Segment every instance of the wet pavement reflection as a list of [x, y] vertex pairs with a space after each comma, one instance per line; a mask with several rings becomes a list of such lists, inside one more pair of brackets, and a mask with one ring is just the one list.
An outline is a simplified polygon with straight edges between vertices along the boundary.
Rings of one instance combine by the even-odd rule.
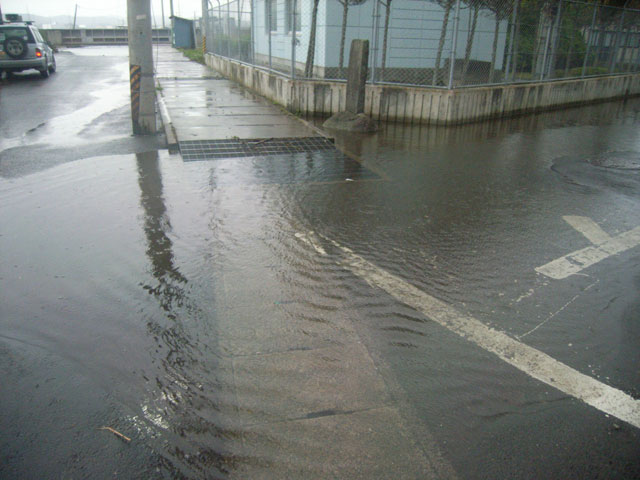
[[[638, 248], [631, 249], [559, 282], [535, 272], [536, 267], [590, 244], [562, 216], [589, 217], [611, 236], [639, 226], [640, 100], [452, 128], [391, 125], [370, 137], [337, 136], [337, 144], [357, 160], [326, 158], [321, 153], [186, 162], [163, 151], [86, 158], [27, 175], [0, 179], [0, 300], [2, 304], [0, 346], [12, 352], [20, 342], [37, 345], [107, 392], [116, 407], [103, 416], [157, 461], [147, 478], [632, 478], [639, 475], [638, 430], [530, 377], [474, 344], [462, 339], [343, 267], [338, 244], [424, 292], [582, 372], [638, 398], [640, 382]], [[74, 387], [61, 375], [59, 400], [73, 406]], [[0, 467], [0, 474], [21, 471], [19, 454]], [[4, 420], [6, 432], [23, 428], [35, 440], [42, 432]], [[0, 364], [17, 389], [11, 365]], [[59, 419], [72, 435], [78, 428]], [[93, 439], [97, 453], [104, 437]], [[55, 475], [71, 471], [57, 465]]]

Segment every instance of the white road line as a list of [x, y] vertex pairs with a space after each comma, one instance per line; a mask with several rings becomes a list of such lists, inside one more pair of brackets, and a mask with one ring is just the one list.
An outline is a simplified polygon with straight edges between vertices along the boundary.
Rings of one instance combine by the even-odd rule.
[[611, 236], [606, 233], [601, 227], [590, 218], [581, 216], [563, 216], [563, 219], [576, 230], [584, 235], [589, 241], [595, 245], [598, 245], [611, 239]]
[[538, 272], [555, 279], [564, 279], [585, 269], [609, 257], [623, 252], [640, 245], [640, 226], [614, 237], [611, 237], [599, 244], [576, 251], [559, 258], [535, 269]]
[[306, 234], [302, 233], [296, 233], [295, 236], [312, 247], [317, 252], [322, 255], [326, 255], [326, 251], [324, 249], [317, 240], [317, 238], [312, 230]]
[[429, 318], [453, 332], [486, 350], [493, 353], [506, 362], [532, 377], [634, 426], [640, 429], [640, 402], [623, 392], [587, 376], [541, 352], [508, 336], [504, 333], [489, 327], [476, 319], [462, 314], [443, 302], [425, 293], [408, 283], [373, 264], [332, 240], [326, 239], [343, 252], [343, 258], [339, 263], [374, 287], [380, 288], [401, 302], [421, 312]]

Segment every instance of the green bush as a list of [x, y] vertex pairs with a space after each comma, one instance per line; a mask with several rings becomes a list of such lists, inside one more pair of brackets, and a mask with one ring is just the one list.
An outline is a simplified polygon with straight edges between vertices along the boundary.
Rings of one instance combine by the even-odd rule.
[[190, 60], [195, 61], [204, 65], [205, 63], [204, 55], [202, 50], [200, 49], [189, 49], [181, 48], [180, 50], [182, 51], [184, 55], [190, 59]]
[[533, 74], [529, 72], [517, 72], [516, 76], [516, 80], [523, 81], [529, 81], [533, 80]]
[[[604, 75], [609, 73], [608, 69], [604, 67], [587, 67], [585, 70], [585, 75], [589, 76], [594, 75]], [[568, 77], [577, 77], [582, 75], [582, 67], [577, 67], [569, 70], [567, 74]]]

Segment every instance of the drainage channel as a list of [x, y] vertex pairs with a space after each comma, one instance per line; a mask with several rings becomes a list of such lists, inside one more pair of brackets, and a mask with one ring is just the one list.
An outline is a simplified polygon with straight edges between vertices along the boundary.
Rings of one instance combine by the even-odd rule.
[[196, 161], [217, 160], [212, 164], [219, 184], [257, 183], [261, 184], [316, 183], [370, 180], [377, 180], [382, 178], [336, 148], [332, 140], [324, 137], [294, 137], [288, 138], [204, 140], [179, 142], [180, 151], [185, 162]]

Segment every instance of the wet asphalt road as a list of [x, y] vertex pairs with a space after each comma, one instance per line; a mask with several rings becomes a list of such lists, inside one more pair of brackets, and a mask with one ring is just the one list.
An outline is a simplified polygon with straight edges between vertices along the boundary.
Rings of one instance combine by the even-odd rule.
[[[636, 245], [564, 279], [552, 279], [535, 269], [594, 243], [563, 217], [590, 219], [613, 238], [640, 226], [640, 100], [635, 100], [455, 128], [425, 128], [391, 125], [370, 138], [337, 137], [337, 143], [361, 160], [359, 169], [345, 169], [321, 157], [183, 162], [161, 150], [162, 138], [132, 138], [128, 116], [126, 49], [84, 49], [58, 54], [58, 73], [47, 80], [25, 75], [2, 85], [0, 92], [0, 404], [0, 478], [256, 478], [240, 472], [260, 472], [264, 478], [322, 478], [323, 443], [302, 453], [286, 442], [305, 444], [305, 431], [285, 429], [285, 440], [255, 440], [253, 427], [265, 415], [277, 416], [289, 400], [277, 368], [265, 361], [261, 373], [274, 380], [267, 389], [246, 389], [241, 372], [248, 372], [257, 349], [268, 357], [290, 350], [339, 345], [342, 337], [355, 335], [366, 348], [412, 436], [443, 477], [480, 478], [640, 478], [640, 430], [535, 379], [434, 322], [336, 261], [342, 255], [335, 243], [454, 308], [637, 400], [640, 396], [640, 247]], [[301, 243], [296, 234], [314, 230], [328, 257]], [[110, 426], [133, 437], [129, 444], [98, 427]], [[357, 471], [345, 467], [337, 478], [358, 478]], [[397, 477], [413, 478], [405, 465], [396, 465]], [[39, 109], [23, 108], [35, 96]]]
[[128, 104], [128, 91], [123, 88], [123, 82], [128, 82], [128, 54], [126, 49], [110, 50], [77, 49], [74, 53], [64, 50], [55, 55], [60, 65], [59, 71], [48, 79], [38, 78], [38, 71], [28, 71], [15, 75], [15, 79], [2, 83], [2, 116], [0, 120], [0, 133], [3, 144], [0, 153], [1, 174], [4, 178], [23, 175], [59, 164], [92, 156], [141, 152], [163, 147], [162, 138], [134, 138], [131, 133], [130, 110]]

